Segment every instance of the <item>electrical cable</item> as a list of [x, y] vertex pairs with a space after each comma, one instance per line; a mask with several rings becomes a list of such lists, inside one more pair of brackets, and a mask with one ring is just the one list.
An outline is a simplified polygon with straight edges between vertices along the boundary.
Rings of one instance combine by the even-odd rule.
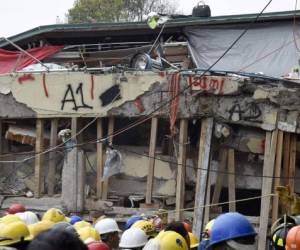
[[[110, 134], [103, 138], [97, 138], [96, 142], [97, 141], [98, 141], [111, 138], [125, 132], [132, 128], [137, 126], [142, 123], [143, 123], [153, 117], [157, 111], [161, 109], [171, 102], [180, 95], [190, 88], [189, 84], [187, 87], [186, 87], [176, 95], [172, 97], [172, 98], [161, 105], [157, 108], [152, 111], [147, 115], [148, 117], [137, 120], [139, 121], [134, 122], [127, 127], [128, 128], [123, 128], [117, 131]], [[269, 1], [265, 6], [260, 13], [258, 13], [256, 17], [246, 28], [235, 40], [225, 51], [213, 64], [200, 75], [200, 77], [207, 73], [209, 71], [226, 55], [239, 40], [243, 37], [253, 24], [257, 21], [264, 11], [270, 4], [273, 0], [269, 0]], [[70, 138], [65, 142], [52, 148], [46, 150], [42, 152], [38, 152], [32, 157], [26, 158], [22, 160], [17, 162], [21, 163], [30, 159], [35, 158], [36, 155], [39, 155], [48, 153], [62, 145], [63, 145], [68, 141], [74, 138], [84, 131], [85, 129], [95, 122], [95, 120], [100, 117], [95, 117], [92, 121], [77, 133]], [[0, 161], [0, 163], [16, 163], [16, 161]]]

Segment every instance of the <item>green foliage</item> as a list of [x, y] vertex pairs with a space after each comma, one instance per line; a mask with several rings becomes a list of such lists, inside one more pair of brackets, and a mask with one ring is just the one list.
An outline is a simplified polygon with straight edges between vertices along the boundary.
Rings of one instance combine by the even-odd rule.
[[69, 10], [68, 14], [69, 22], [72, 23], [100, 22], [108, 22], [131, 21], [139, 21], [143, 20], [143, 17], [152, 11], [161, 13], [174, 14], [176, 9], [174, 3], [169, 0], [76, 0], [73, 7]]

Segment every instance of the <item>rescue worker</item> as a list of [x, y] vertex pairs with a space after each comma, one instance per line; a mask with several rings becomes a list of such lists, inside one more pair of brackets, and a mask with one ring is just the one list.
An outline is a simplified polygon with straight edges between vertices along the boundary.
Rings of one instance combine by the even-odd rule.
[[25, 206], [21, 204], [17, 203], [14, 204], [13, 204], [8, 208], [7, 213], [8, 214], [14, 214], [22, 212], [25, 212], [26, 210]]
[[78, 222], [83, 220], [82, 219], [82, 218], [76, 215], [74, 215], [70, 217], [70, 224], [73, 225]]
[[100, 241], [100, 236], [97, 230], [91, 227], [86, 227], [82, 228], [77, 231], [80, 238], [85, 244], [95, 241]]
[[271, 249], [274, 250], [285, 250], [286, 240], [287, 235], [289, 230], [295, 225], [291, 223], [282, 223], [274, 229], [271, 235]]
[[209, 246], [211, 250], [241, 250], [239, 249], [248, 250], [256, 250], [256, 244], [255, 237], [257, 234], [254, 229], [250, 222], [248, 221], [246, 217], [236, 212], [230, 212], [221, 215], [216, 218], [212, 228]]
[[121, 237], [119, 248], [124, 249], [131, 249], [140, 250], [145, 246], [148, 241], [148, 238], [144, 231], [138, 228], [130, 228], [126, 230], [125, 230]]
[[197, 249], [199, 245], [199, 241], [198, 239], [193, 233], [189, 232], [188, 232], [190, 240], [190, 248], [191, 250], [195, 250]]
[[161, 231], [156, 238], [152, 239], [147, 243], [143, 249], [144, 250], [153, 250], [157, 249], [166, 250], [188, 250], [189, 248], [187, 244], [185, 239], [179, 234], [173, 231]]
[[110, 250], [118, 248], [120, 239], [119, 236], [119, 234], [121, 231], [118, 226], [115, 220], [110, 218], [106, 218], [99, 220], [95, 225], [95, 229], [97, 230], [100, 235], [102, 241], [106, 244], [107, 244]]
[[138, 221], [143, 220], [143, 217], [141, 216], [134, 215], [136, 216], [131, 216], [126, 222], [125, 229], [129, 229], [134, 223]]
[[207, 245], [208, 246], [211, 233], [211, 230], [214, 223], [215, 219], [213, 219], [209, 221], [205, 227], [205, 229], [203, 233], [202, 234], [202, 240], [199, 246], [198, 245], [198, 250], [202, 250], [206, 249]]
[[293, 226], [289, 231], [286, 238], [286, 244], [285, 249], [288, 250], [300, 250], [300, 226]]
[[68, 218], [66, 217], [62, 211], [56, 208], [52, 208], [48, 209], [45, 213], [42, 218], [42, 220], [47, 220], [51, 221], [55, 223], [63, 221], [68, 222]]
[[21, 250], [25, 250], [29, 242], [24, 239], [30, 235], [30, 233], [26, 224], [20, 221], [17, 221], [6, 224], [1, 224], [0, 231], [0, 247], [3, 246], [13, 247], [18, 249]]
[[187, 242], [188, 249], [190, 245], [190, 238], [188, 232], [185, 227], [183, 223], [178, 221], [179, 222], [172, 222], [167, 225], [165, 229], [165, 231], [172, 231], [176, 232], [182, 236], [185, 240], [186, 244]]
[[157, 234], [156, 230], [152, 222], [145, 220], [140, 220], [136, 222], [132, 225], [132, 228], [138, 228], [144, 231], [148, 238], [149, 239], [154, 238]]
[[35, 223], [39, 222], [39, 220], [36, 214], [30, 211], [27, 211], [23, 212], [19, 212], [15, 214], [27, 225], [35, 224]]

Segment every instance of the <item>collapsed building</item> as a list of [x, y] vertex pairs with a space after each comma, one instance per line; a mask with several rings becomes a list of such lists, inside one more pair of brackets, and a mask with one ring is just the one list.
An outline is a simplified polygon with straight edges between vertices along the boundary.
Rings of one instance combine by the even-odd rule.
[[[169, 217], [178, 219], [193, 218], [194, 230], [198, 235], [204, 223], [219, 213], [226, 211], [237, 211], [247, 215], [258, 228], [260, 245], [264, 247], [269, 219], [276, 220], [282, 209], [274, 192], [277, 185], [288, 185], [291, 192], [299, 192], [298, 144], [300, 92], [298, 70], [293, 68], [298, 62], [297, 48], [298, 36], [297, 22], [299, 17], [299, 12], [264, 13], [257, 20], [257, 15], [227, 16], [204, 18], [178, 16], [169, 21], [160, 29], [151, 30], [145, 23], [120, 23], [66, 24], [43, 26], [0, 41], [0, 58], [5, 49], [18, 53], [11, 62], [0, 60], [1, 71], [10, 64], [11, 72], [0, 75], [1, 180], [0, 185], [2, 210], [17, 201], [24, 203], [29, 209], [40, 211], [56, 206], [72, 213], [82, 213], [91, 218], [103, 215], [116, 216], [120, 219], [136, 213], [149, 213], [161, 208], [169, 211]], [[36, 62], [24, 50], [42, 61], [42, 67], [25, 66]], [[246, 30], [245, 34], [225, 55], [224, 53], [241, 33]], [[57, 136], [60, 130], [70, 134], [66, 138]], [[111, 172], [114, 167], [115, 173], [105, 176], [106, 171]]]

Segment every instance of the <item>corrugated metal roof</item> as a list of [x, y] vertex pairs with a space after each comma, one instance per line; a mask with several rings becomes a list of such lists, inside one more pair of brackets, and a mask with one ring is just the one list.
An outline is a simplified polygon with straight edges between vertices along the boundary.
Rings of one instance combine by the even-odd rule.
[[[160, 30], [150, 30], [145, 22], [119, 22], [117, 23], [95, 23], [73, 24], [60, 24], [41, 26], [24, 32], [13, 36], [9, 38], [12, 41], [17, 43], [23, 40], [26, 40], [37, 37], [42, 37], [47, 34], [51, 33], [55, 33], [92, 32], [103, 32], [108, 31], [112, 32], [117, 31], [130, 31], [134, 33], [140, 30], [147, 30], [147, 32], [155, 34]], [[242, 15], [235, 15], [219, 16], [206, 18], [202, 18], [189, 16], [177, 18], [176, 17], [169, 21], [166, 25], [166, 29], [181, 29], [182, 27], [199, 25], [203, 26], [208, 25], [218, 25], [227, 24], [246, 23], [255, 20], [257, 14], [244, 14]], [[265, 13], [260, 16], [259, 22], [268, 21], [273, 21], [288, 20], [294, 18], [295, 14], [298, 19], [300, 15], [300, 11], [295, 12], [293, 11], [288, 11], [286, 12], [277, 12]], [[0, 40], [0, 47], [4, 47], [9, 44], [4, 40]]]

